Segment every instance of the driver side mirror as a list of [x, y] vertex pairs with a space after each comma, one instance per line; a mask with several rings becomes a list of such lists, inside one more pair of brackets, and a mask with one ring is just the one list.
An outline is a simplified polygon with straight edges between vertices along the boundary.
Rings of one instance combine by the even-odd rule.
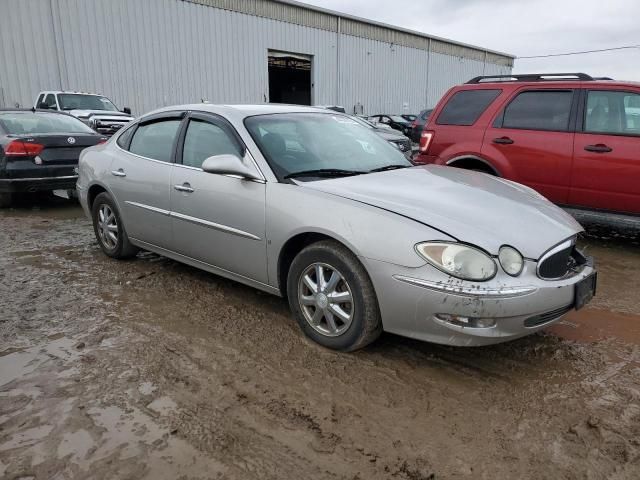
[[37, 106], [37, 109], [47, 110], [49, 109], [49, 105], [48, 104], [44, 102], [40, 102]]
[[129, 107], [124, 107], [122, 110], [122, 112], [126, 114], [131, 115], [131, 108]]
[[222, 154], [209, 157], [205, 159], [202, 165], [203, 172], [225, 175], [236, 175], [246, 179], [263, 181], [263, 178], [244, 163], [243, 160], [235, 155], [229, 154]]

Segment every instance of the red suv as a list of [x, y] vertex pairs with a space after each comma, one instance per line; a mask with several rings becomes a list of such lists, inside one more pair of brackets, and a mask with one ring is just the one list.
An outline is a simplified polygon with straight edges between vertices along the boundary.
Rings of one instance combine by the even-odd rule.
[[419, 153], [413, 160], [418, 163], [432, 163], [482, 171], [530, 186], [554, 202], [563, 206], [640, 215], [640, 83], [624, 82], [593, 78], [585, 74], [540, 74], [476, 77], [463, 85], [454, 87], [446, 93], [434, 110], [421, 135]]

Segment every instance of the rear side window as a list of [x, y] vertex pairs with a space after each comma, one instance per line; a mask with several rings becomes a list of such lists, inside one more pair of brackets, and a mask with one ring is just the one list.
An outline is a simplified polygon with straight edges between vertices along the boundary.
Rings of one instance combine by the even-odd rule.
[[135, 130], [135, 126], [131, 126], [122, 133], [119, 136], [116, 141], [119, 146], [124, 149], [128, 149], [129, 144], [132, 136]]
[[55, 97], [53, 94], [49, 94], [45, 97], [44, 101], [47, 105], [49, 109], [57, 109], [57, 105]]
[[64, 134], [87, 133], [95, 134], [95, 132], [79, 120], [71, 116], [56, 113], [26, 112], [8, 112], [4, 113], [0, 113], [0, 124], [7, 133], [18, 135], [49, 134]]
[[585, 114], [585, 124], [584, 131], [588, 133], [608, 133], [622, 135], [640, 135], [640, 94], [623, 91], [603, 91], [593, 90], [587, 92], [587, 102]]
[[572, 91], [561, 91], [547, 90], [545, 91], [526, 91], [517, 95], [505, 109], [502, 127], [506, 128], [555, 131], [568, 131], [573, 93]]
[[173, 119], [162, 120], [138, 126], [133, 136], [130, 146], [129, 151], [134, 154], [153, 159], [166, 162], [170, 162], [172, 157], [174, 143], [181, 121], [181, 119]]
[[465, 90], [456, 92], [448, 101], [439, 115], [436, 122], [439, 125], [448, 125], [469, 126], [474, 124], [480, 116], [487, 108], [500, 94], [502, 90], [497, 89], [493, 90]]

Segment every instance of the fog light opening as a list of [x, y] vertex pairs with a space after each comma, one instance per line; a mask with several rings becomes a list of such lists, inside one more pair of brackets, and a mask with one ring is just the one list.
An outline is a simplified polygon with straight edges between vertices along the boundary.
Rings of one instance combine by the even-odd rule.
[[460, 327], [471, 328], [493, 328], [496, 324], [496, 320], [492, 318], [471, 317], [449, 314], [440, 313], [435, 315], [435, 318], [439, 321]]

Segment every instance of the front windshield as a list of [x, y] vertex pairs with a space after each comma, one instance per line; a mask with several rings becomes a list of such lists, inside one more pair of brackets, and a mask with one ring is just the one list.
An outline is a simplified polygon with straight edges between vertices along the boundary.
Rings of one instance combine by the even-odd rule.
[[29, 112], [8, 112], [0, 114], [0, 124], [7, 133], [17, 135], [29, 135], [53, 133], [58, 134], [62, 133], [66, 134], [71, 133], [96, 133], [79, 120], [69, 115], [53, 113]]
[[61, 110], [92, 110], [119, 111], [116, 107], [108, 98], [95, 95], [73, 94], [59, 94], [58, 99]]
[[[301, 172], [317, 170], [337, 170], [364, 173], [390, 166], [408, 167], [412, 165], [400, 151], [375, 133], [348, 116], [319, 113], [287, 113], [255, 116], [246, 119], [245, 124], [252, 137], [269, 163], [276, 176], [281, 180], [287, 176]], [[307, 178], [315, 177], [311, 173]]]

